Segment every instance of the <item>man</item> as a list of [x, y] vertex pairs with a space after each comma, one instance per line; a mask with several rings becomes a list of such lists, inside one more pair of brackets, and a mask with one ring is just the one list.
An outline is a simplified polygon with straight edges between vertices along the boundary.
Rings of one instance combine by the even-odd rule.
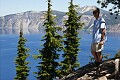
[[100, 12], [99, 8], [95, 7], [95, 9], [93, 11], [93, 16], [95, 17], [93, 29], [92, 36], [92, 37], [91, 52], [95, 59], [95, 61], [97, 68], [98, 68], [102, 61], [102, 54], [101, 53], [103, 49], [105, 41], [106, 41], [106, 27], [105, 20], [101, 17], [99, 16]]

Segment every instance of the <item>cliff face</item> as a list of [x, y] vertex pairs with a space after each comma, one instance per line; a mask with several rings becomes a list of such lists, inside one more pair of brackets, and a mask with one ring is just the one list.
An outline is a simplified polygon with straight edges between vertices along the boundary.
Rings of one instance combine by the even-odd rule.
[[20, 27], [21, 26], [23, 26], [23, 30], [24, 34], [35, 33], [39, 32], [39, 29], [42, 29], [42, 25], [44, 21], [44, 19], [42, 19], [43, 15], [43, 12], [36, 12], [28, 11], [30, 12], [26, 12], [17, 14], [8, 15], [3, 17], [0, 17], [0, 33], [3, 34], [9, 34], [13, 33], [14, 34], [19, 33]]
[[[45, 18], [44, 15], [45, 11], [37, 12], [30, 11], [26, 12], [15, 14], [5, 16], [1, 17], [0, 18], [0, 34], [18, 34], [20, 30], [20, 26], [23, 26], [23, 33], [25, 34], [34, 33], [38, 33], [44, 30], [43, 23], [45, 22]], [[57, 25], [62, 26], [63, 26], [63, 22], [61, 21], [64, 19], [62, 19], [65, 14], [66, 13], [55, 11], [53, 11], [53, 15], [57, 15], [56, 19], [55, 20], [57, 23]]]
[[[32, 11], [28, 11], [26, 12], [15, 14], [8, 15], [1, 17], [0, 18], [0, 34], [18, 34], [20, 30], [20, 26], [23, 26], [23, 33], [25, 34], [36, 33], [43, 32], [44, 28], [43, 23], [45, 22], [45, 18], [44, 17], [45, 11], [37, 12]], [[120, 31], [120, 16], [118, 16], [118, 20], [117, 18], [116, 20], [114, 14], [112, 17], [107, 11], [101, 10], [101, 15], [103, 16], [106, 21], [107, 25], [107, 29], [108, 31], [112, 31], [116, 32]], [[84, 28], [90, 30], [92, 29], [93, 22], [94, 18], [93, 19], [91, 8], [93, 7], [87, 6], [85, 7], [83, 7], [78, 10], [80, 16], [81, 15], [82, 15], [81, 20], [82, 21], [85, 23]], [[58, 26], [60, 26], [64, 29], [65, 29], [63, 20], [67, 19], [66, 13], [64, 12], [57, 11], [53, 11], [53, 15], [57, 16], [56, 17], [55, 22], [56, 22]]]

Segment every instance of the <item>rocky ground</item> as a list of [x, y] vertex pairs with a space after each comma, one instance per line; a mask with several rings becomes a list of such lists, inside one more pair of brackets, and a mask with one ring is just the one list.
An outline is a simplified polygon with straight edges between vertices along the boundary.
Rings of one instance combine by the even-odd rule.
[[[66, 76], [65, 76], [61, 79], [59, 80], [105, 80], [109, 79], [112, 80], [110, 79], [114, 80], [117, 79], [115, 80], [120, 80], [120, 75], [119, 73], [116, 77], [115, 74], [115, 58], [113, 58], [102, 62], [102, 64], [100, 68], [101, 68], [100, 71], [100, 75], [96, 75], [96, 69], [97, 69], [95, 65], [95, 63], [89, 63], [89, 64], [84, 66], [77, 70]], [[118, 58], [119, 59], [120, 61], [120, 58]], [[120, 65], [120, 62], [119, 63]]]

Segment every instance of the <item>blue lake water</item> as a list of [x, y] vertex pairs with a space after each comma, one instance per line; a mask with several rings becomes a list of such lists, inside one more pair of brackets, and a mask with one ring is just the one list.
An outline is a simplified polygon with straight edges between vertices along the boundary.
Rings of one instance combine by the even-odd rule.
[[[1, 35], [0, 36], [0, 80], [13, 80], [16, 74], [15, 69], [15, 63], [14, 63], [17, 52], [17, 46], [19, 35], [12, 34], [10, 35], [3, 34]], [[28, 61], [30, 62], [29, 66], [31, 67], [30, 71], [29, 80], [36, 80], [35, 76], [36, 75], [32, 73], [37, 71], [37, 68], [34, 66], [37, 66], [38, 60], [34, 60], [32, 56], [34, 54], [38, 54], [38, 49], [41, 49], [41, 44], [44, 43], [40, 41], [42, 37], [43, 34], [30, 34], [28, 35], [24, 35], [24, 37], [29, 41], [25, 44], [28, 45], [25, 47], [30, 48], [31, 51], [29, 53], [30, 55], [27, 60]], [[80, 64], [80, 66], [84, 66], [86, 64], [90, 62], [90, 60], [89, 56], [92, 56], [90, 52], [91, 36], [91, 34], [84, 32], [82, 32], [80, 36], [81, 37], [80, 44], [80, 50], [78, 58], [78, 60]], [[120, 33], [107, 33], [108, 39], [108, 40], [105, 45], [105, 47], [103, 53], [107, 54], [111, 54], [110, 58], [114, 57], [115, 53], [117, 53], [117, 52], [120, 48]], [[63, 59], [60, 55], [60, 60], [58, 61], [61, 61]], [[58, 52], [61, 54], [64, 52]]]

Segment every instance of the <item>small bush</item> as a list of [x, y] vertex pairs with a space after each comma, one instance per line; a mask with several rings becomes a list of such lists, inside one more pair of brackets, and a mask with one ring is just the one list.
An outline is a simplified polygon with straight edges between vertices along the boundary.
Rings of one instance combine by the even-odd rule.
[[120, 58], [120, 48], [119, 51], [116, 53], [115, 58]]

